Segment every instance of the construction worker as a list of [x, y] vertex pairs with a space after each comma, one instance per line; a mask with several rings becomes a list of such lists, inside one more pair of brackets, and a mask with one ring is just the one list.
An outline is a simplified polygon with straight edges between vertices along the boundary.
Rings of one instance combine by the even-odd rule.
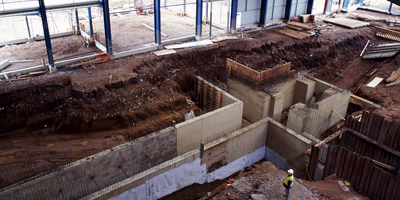
[[290, 192], [290, 190], [293, 185], [293, 177], [294, 179], [293, 174], [294, 173], [293, 169], [290, 169], [286, 172], [288, 172], [288, 174], [285, 180], [284, 185], [286, 193], [286, 200], [290, 199], [289, 198]]

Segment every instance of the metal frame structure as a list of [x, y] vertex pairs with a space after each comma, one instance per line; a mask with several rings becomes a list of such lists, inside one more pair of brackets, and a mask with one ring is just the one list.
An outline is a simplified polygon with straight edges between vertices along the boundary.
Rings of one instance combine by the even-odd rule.
[[[114, 12], [110, 13], [109, 0], [87, 0], [83, 2], [61, 3], [56, 5], [44, 6], [44, 0], [37, 0], [40, 3], [38, 7], [33, 6], [29, 7], [21, 7], [14, 9], [5, 9], [5, 3], [1, 4], [4, 10], [0, 10], [0, 17], [4, 16], [21, 15], [27, 20], [27, 15], [40, 14], [42, 21], [48, 56], [49, 64], [52, 68], [54, 66], [54, 62], [50, 38], [48, 22], [46, 14], [46, 11], [50, 10], [70, 8], [75, 9], [75, 18], [77, 27], [76, 30], [79, 30], [79, 21], [78, 8], [88, 7], [88, 18], [89, 22], [90, 36], [94, 35], [93, 28], [91, 7], [98, 6], [102, 8], [103, 16], [106, 48], [106, 52], [110, 55], [113, 55], [111, 29], [110, 14], [129, 12], [135, 11], [134, 10]], [[186, 1], [184, 0], [184, 4], [171, 5], [167, 6], [166, 4], [162, 5], [161, 4], [160, 0], [154, 0], [154, 25], [155, 26], [154, 39], [155, 44], [160, 45], [162, 44], [161, 37], [161, 7], [178, 6], [183, 5], [185, 9]], [[239, 0], [228, 0], [228, 8], [227, 29], [227, 33], [231, 32], [232, 33], [236, 31], [238, 7]], [[195, 33], [198, 38], [202, 38], [202, 32], [203, 0], [196, 0], [195, 3], [186, 3], [188, 4], [196, 4], [196, 31]], [[268, 0], [261, 0], [260, 24], [261, 26], [265, 25], [267, 19], [266, 19]], [[292, 7], [292, 0], [286, 0], [285, 19], [289, 20]], [[309, 0], [308, 4], [307, 13], [311, 12], [314, 0]], [[32, 37], [28, 22], [27, 23], [29, 37]], [[211, 37], [211, 25], [210, 28], [210, 33], [209, 37]], [[29, 0], [31, 2], [36, 2], [36, 0]]]

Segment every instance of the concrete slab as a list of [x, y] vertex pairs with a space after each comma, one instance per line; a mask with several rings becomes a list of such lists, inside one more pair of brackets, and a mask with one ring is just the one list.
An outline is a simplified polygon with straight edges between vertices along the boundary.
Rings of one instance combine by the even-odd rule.
[[0, 63], [0, 70], [2, 70], [7, 67], [7, 66], [11, 64], [10, 61], [11, 60], [6, 59], [8, 60], [5, 60], [1, 62]]

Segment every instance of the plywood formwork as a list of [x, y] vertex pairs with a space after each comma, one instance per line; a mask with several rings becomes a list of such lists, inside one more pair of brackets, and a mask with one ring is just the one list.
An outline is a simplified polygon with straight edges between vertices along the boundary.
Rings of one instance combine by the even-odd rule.
[[281, 81], [282, 79], [286, 79], [294, 76], [294, 70], [292, 73], [290, 70], [291, 63], [287, 63], [280, 65], [276, 66], [276, 67], [259, 72], [252, 69], [251, 68], [236, 62], [228, 58], [227, 57], [226, 66], [226, 70], [228, 78], [232, 78], [237, 80], [242, 83], [257, 89], [263, 86]]

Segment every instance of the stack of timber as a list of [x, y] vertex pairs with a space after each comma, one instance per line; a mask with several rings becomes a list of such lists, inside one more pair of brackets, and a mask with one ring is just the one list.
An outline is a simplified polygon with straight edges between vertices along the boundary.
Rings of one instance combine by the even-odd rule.
[[400, 32], [399, 32], [392, 30], [384, 28], [379, 27], [375, 27], [375, 31], [376, 30], [378, 31], [376, 35], [380, 37], [381, 37], [393, 40], [400, 41]]
[[278, 32], [285, 35], [299, 39], [301, 39], [314, 35], [313, 29], [311, 26], [297, 22], [288, 22], [286, 27], [276, 31]]
[[369, 51], [368, 52], [368, 53], [363, 56], [363, 59], [372, 59], [379, 58], [392, 57], [399, 53], [400, 49], [400, 43], [391, 43], [389, 44], [381, 44]]

